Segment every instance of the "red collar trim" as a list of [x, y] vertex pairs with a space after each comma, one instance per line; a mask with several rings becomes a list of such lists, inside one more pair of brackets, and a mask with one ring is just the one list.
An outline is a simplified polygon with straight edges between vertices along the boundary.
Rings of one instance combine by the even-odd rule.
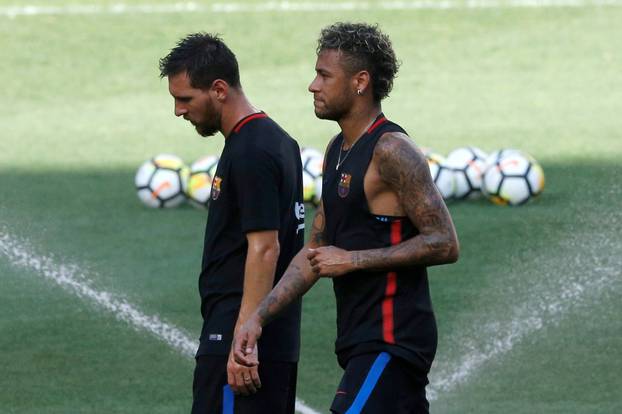
[[372, 133], [377, 127], [384, 123], [388, 121], [385, 116], [381, 114], [379, 118], [371, 125], [367, 131], [368, 134]]
[[238, 133], [244, 125], [251, 121], [255, 119], [263, 118], [267, 118], [269, 116], [263, 112], [258, 112], [260, 113], [255, 113], [247, 116], [239, 121], [236, 125], [233, 130], [233, 132]]

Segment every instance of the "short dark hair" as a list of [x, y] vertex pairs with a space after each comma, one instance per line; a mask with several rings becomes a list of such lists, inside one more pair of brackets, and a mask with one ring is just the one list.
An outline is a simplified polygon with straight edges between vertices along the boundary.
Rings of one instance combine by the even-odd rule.
[[389, 37], [380, 31], [377, 25], [371, 25], [360, 23], [347, 23], [339, 22], [322, 29], [318, 42], [317, 53], [327, 49], [340, 50], [345, 58], [346, 69], [351, 73], [355, 73], [361, 70], [367, 70], [371, 76], [374, 101], [379, 102], [388, 96], [392, 88], [394, 79], [398, 71], [400, 64], [397, 60]]
[[215, 79], [221, 79], [227, 82], [230, 86], [238, 88], [240, 84], [238, 62], [233, 52], [229, 49], [218, 35], [213, 35], [202, 32], [191, 34], [180, 40], [167, 56], [159, 60], [160, 77], [173, 76], [186, 71], [190, 79], [191, 86], [200, 89], [209, 89]]

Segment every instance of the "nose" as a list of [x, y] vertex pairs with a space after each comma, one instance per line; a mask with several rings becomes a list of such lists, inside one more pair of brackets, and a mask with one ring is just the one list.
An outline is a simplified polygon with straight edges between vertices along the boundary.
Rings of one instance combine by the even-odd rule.
[[175, 116], [179, 117], [187, 113], [188, 112], [187, 109], [182, 106], [178, 104], [175, 104], [174, 113], [175, 111]]
[[309, 83], [308, 90], [309, 92], [314, 93], [319, 91], [318, 82], [319, 84], [317, 75], [310, 84]]

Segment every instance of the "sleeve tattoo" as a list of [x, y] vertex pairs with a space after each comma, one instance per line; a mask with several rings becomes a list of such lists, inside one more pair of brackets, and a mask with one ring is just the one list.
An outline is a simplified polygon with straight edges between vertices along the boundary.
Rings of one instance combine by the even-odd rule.
[[323, 206], [321, 202], [316, 211], [312, 224], [311, 232], [310, 241], [313, 245], [312, 247], [318, 247], [326, 245], [325, 228], [325, 216]]
[[424, 156], [413, 144], [407, 136], [397, 133], [391, 133], [383, 136], [377, 143], [374, 154], [381, 179], [397, 194], [403, 209], [418, 231], [418, 235], [397, 245], [381, 249], [366, 250], [353, 252], [353, 263], [357, 269], [382, 270], [394, 267], [414, 265], [434, 265], [455, 262], [458, 256], [458, 242], [453, 223], [443, 200], [436, 188], [431, 177], [427, 161]]
[[324, 233], [325, 224], [325, 220], [322, 203], [316, 211], [313, 221], [310, 239], [306, 246], [296, 255], [277, 284], [259, 306], [257, 312], [263, 326], [273, 319], [280, 312], [288, 305], [308, 291], [318, 279], [319, 277], [313, 273], [306, 257], [306, 253], [309, 247], [313, 248], [325, 245], [326, 241]]

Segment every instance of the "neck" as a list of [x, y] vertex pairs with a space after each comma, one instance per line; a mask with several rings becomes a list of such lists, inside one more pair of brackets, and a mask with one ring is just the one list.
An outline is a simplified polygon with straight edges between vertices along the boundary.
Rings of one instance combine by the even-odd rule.
[[227, 102], [222, 106], [221, 125], [221, 132], [226, 139], [230, 134], [235, 125], [242, 119], [254, 113], [260, 112], [259, 110], [252, 105], [241, 90], [239, 92], [231, 93], [227, 96]]
[[338, 121], [344, 137], [344, 147], [351, 147], [367, 130], [382, 111], [380, 105], [374, 105], [368, 107], [363, 110], [354, 110], [349, 113]]

